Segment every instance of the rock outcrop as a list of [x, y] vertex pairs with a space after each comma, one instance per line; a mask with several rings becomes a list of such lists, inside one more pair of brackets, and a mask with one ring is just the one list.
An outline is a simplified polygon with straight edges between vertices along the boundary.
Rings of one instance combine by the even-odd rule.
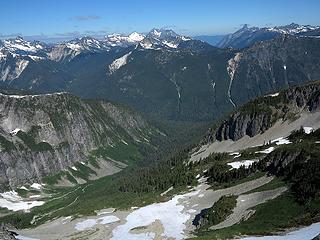
[[205, 143], [211, 142], [216, 140], [221, 141], [230, 139], [235, 141], [238, 140], [246, 135], [251, 137], [264, 132], [272, 126], [277, 120], [291, 120], [306, 112], [313, 112], [318, 110], [320, 106], [320, 82], [316, 82], [299, 87], [293, 87], [279, 93], [268, 95], [254, 100], [242, 106], [216, 127], [209, 130], [203, 141]]
[[68, 93], [55, 93], [57, 94], [34, 95], [24, 95], [26, 96], [0, 94], [0, 186], [7, 186], [14, 187], [21, 184], [41, 181], [42, 177], [55, 173], [68, 167], [79, 161], [86, 161], [89, 152], [100, 147], [110, 146], [120, 141], [136, 143], [146, 142], [152, 133], [152, 129], [141, 116], [128, 109], [103, 101], [83, 101]]

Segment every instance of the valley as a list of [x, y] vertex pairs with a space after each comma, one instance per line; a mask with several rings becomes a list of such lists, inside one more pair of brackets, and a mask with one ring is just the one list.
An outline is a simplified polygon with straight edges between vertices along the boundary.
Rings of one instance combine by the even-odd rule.
[[109, 34], [102, 38], [86, 36], [62, 42], [50, 43], [27, 40], [21, 37], [0, 40], [0, 232], [0, 238], [29, 240], [80, 239], [140, 239], [282, 239], [312, 239], [320, 234], [320, 170], [319, 166], [320, 140], [320, 44], [319, 26], [291, 24], [272, 27], [250, 27], [246, 25], [232, 34], [221, 36], [215, 40], [215, 46], [199, 39], [212, 39], [207, 36], [189, 37], [166, 28], [154, 28], [145, 33]]

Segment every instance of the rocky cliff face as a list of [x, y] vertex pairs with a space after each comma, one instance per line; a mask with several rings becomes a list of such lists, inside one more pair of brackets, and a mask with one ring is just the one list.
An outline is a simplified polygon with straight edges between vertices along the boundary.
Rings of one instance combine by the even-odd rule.
[[0, 94], [0, 186], [8, 185], [12, 187], [25, 183], [31, 183], [35, 181], [40, 181], [42, 177], [52, 174], [65, 169], [78, 161], [86, 161], [89, 151], [104, 146], [110, 146], [120, 141], [127, 142], [147, 142], [152, 131], [151, 127], [137, 114], [125, 108], [103, 101], [83, 101], [69, 93], [57, 93], [55, 94], [21, 96]]
[[258, 98], [244, 105], [232, 114], [215, 128], [211, 129], [206, 136], [204, 140], [205, 143], [217, 140], [221, 141], [230, 139], [235, 141], [238, 140], [246, 135], [252, 137], [265, 131], [273, 125], [278, 120], [291, 120], [306, 112], [318, 111], [320, 104], [320, 82], [315, 82], [313, 83], [299, 87], [294, 87], [279, 93], [273, 94]]
[[312, 80], [316, 80], [320, 79], [320, 64], [318, 60], [320, 52], [319, 49], [318, 39], [308, 38], [299, 38], [291, 36], [281, 36], [281, 37], [268, 41], [258, 43], [248, 49], [244, 49], [241, 53], [241, 58], [234, 72], [230, 89], [230, 96], [237, 106], [246, 103], [249, 99], [253, 99], [270, 92], [274, 92], [281, 89], [288, 88], [294, 85], [299, 85]]

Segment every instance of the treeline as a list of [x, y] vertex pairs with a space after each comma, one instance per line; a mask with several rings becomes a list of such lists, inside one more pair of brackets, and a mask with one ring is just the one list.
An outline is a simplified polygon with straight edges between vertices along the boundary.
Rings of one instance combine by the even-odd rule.
[[306, 204], [313, 200], [320, 200], [320, 162], [319, 158], [320, 152], [320, 144], [314, 142], [320, 138], [318, 138], [320, 131], [316, 131], [307, 135], [303, 133], [303, 129], [295, 132], [288, 138], [294, 142], [294, 143], [280, 147], [270, 154], [259, 163], [259, 168], [284, 179], [286, 181], [290, 183], [291, 189], [295, 196], [297, 201], [302, 204]]
[[229, 184], [247, 177], [258, 170], [258, 165], [255, 163], [248, 167], [240, 166], [240, 168], [236, 169], [230, 169], [230, 166], [227, 165], [226, 160], [230, 160], [230, 155], [227, 153], [212, 153], [214, 154], [210, 154], [207, 158], [203, 159], [194, 165], [201, 164], [210, 164], [210, 166], [206, 172], [205, 171], [204, 176], [208, 178], [207, 180], [210, 184], [214, 185]]

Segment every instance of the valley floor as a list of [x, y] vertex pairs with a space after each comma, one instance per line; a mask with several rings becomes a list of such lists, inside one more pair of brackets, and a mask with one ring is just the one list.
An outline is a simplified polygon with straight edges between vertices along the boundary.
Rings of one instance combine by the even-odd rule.
[[257, 193], [245, 194], [247, 192], [262, 186], [272, 180], [272, 177], [263, 177], [228, 188], [213, 191], [203, 178], [199, 179], [199, 184], [188, 192], [174, 197], [166, 202], [156, 203], [137, 209], [133, 208], [126, 211], [118, 211], [114, 209], [107, 209], [99, 211], [96, 216], [93, 216], [74, 219], [70, 217], [60, 218], [32, 229], [24, 229], [19, 232], [21, 235], [37, 239], [120, 239], [164, 239], [168, 238], [179, 239], [184, 239], [188, 237], [192, 237], [192, 232], [195, 228], [192, 222], [195, 217], [202, 209], [211, 207], [214, 202], [218, 201], [221, 196], [230, 195], [239, 195], [235, 213], [231, 215], [223, 222], [213, 227], [218, 228], [229, 226], [239, 221], [249, 213], [247, 209], [267, 200], [274, 198], [287, 189], [283, 187], [272, 190]]

